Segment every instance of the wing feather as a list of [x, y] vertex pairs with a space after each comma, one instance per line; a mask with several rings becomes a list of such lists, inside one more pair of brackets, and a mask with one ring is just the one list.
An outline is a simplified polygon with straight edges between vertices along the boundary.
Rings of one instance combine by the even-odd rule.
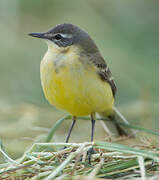
[[94, 53], [96, 54], [92, 54], [88, 55], [90, 60], [97, 68], [97, 72], [101, 79], [104, 81], [108, 82], [110, 84], [113, 94], [114, 98], [117, 90], [115, 82], [112, 77], [112, 74], [110, 70], [102, 56], [98, 53]]

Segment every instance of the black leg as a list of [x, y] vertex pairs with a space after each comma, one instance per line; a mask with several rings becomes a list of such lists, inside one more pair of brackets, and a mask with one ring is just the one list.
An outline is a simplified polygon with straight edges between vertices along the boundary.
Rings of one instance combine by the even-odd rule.
[[94, 117], [93, 119], [93, 115], [91, 115], [91, 121], [92, 125], [91, 134], [91, 142], [93, 142], [94, 134], [95, 122]]
[[[91, 142], [93, 142], [94, 136], [95, 122], [93, 114], [91, 114], [91, 122], [92, 126], [91, 131]], [[90, 165], [91, 163], [91, 154], [95, 153], [94, 152], [93, 147], [89, 149], [88, 152], [88, 161]]]
[[71, 133], [76, 121], [76, 117], [74, 115], [73, 118], [72, 124], [69, 130], [69, 132], [66, 138], [66, 141], [64, 142], [68, 143]]

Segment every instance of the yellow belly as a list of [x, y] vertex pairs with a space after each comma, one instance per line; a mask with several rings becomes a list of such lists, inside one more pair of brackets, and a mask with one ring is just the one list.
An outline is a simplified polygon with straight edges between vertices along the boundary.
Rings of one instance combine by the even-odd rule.
[[[76, 57], [68, 57], [68, 59], [65, 57], [57, 62], [58, 60], [56, 55], [52, 55], [48, 51], [41, 63], [41, 69], [40, 67], [41, 75], [41, 80], [43, 89], [45, 96], [50, 103], [56, 107], [68, 112], [72, 115], [77, 116], [83, 116], [88, 115], [92, 113], [99, 112], [104, 112], [108, 115], [112, 113], [112, 108], [114, 103], [114, 99], [113, 97], [111, 88], [109, 84], [105, 82], [100, 79], [96, 72], [96, 68], [92, 65], [84, 64]], [[60, 65], [55, 64], [59, 63]], [[73, 58], [77, 58], [76, 60]]]

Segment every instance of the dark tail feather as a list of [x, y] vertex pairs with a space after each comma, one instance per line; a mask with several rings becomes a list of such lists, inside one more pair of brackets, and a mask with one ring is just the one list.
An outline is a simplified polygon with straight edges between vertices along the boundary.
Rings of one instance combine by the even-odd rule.
[[124, 130], [125, 129], [121, 127], [118, 123], [114, 115], [112, 116], [107, 117], [110, 119], [110, 122], [111, 120], [114, 125], [116, 129], [119, 136], [129, 136], [129, 133]]
[[[118, 109], [114, 107], [114, 114], [111, 116], [107, 117], [110, 121], [104, 121], [104, 124], [102, 124], [106, 127], [104, 127], [108, 134], [112, 136], [112, 135], [119, 136], [124, 136], [135, 137], [136, 132], [133, 130], [129, 128], [122, 126], [121, 126], [119, 122], [126, 123], [124, 124], [129, 124], [129, 123], [124, 117], [118, 110]], [[100, 117], [106, 117], [104, 114], [100, 114]]]

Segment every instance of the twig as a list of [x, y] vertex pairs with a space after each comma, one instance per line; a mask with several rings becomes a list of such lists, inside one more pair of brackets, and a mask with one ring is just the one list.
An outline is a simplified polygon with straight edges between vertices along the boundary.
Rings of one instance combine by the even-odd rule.
[[[26, 160], [27, 158], [27, 154], [34, 152], [36, 152], [36, 149], [41, 147], [42, 149], [42, 147], [45, 148], [57, 146], [58, 148], [58, 146], [62, 147], [60, 146], [67, 147], [79, 147], [84, 143], [36, 143], [27, 151], [26, 151], [19, 161], [19, 163], [20, 163]], [[85, 142], [86, 145], [93, 145], [93, 142]]]
[[87, 144], [88, 143], [83, 143], [76, 151], [71, 153], [65, 161], [59, 166], [55, 169], [56, 170], [52, 172], [49, 176], [44, 179], [46, 180], [51, 180], [55, 178], [57, 174], [63, 170], [68, 163], [80, 153], [81, 153], [84, 148]]
[[35, 176], [30, 180], [35, 180], [40, 179], [47, 176], [48, 175], [53, 171], [47, 171], [45, 172], [39, 173], [39, 174]]
[[14, 167], [10, 167], [10, 169], [2, 170], [4, 171], [0, 172], [0, 175], [3, 175], [8, 173], [15, 172], [17, 170], [18, 170], [30, 167], [30, 165], [19, 165], [21, 166]]
[[62, 174], [62, 175], [56, 178], [55, 180], [62, 180], [68, 175], [66, 174]]
[[104, 158], [102, 158], [98, 164], [96, 166], [94, 170], [90, 173], [89, 177], [90, 179], [94, 179], [96, 175], [99, 171], [102, 166], [103, 166], [104, 162]]
[[142, 180], [146, 180], [146, 176], [144, 162], [144, 158], [141, 156], [137, 156], [138, 161], [140, 169], [141, 177]]
[[87, 142], [83, 143], [35, 143], [35, 146], [38, 147], [43, 147], [58, 146], [62, 146], [71, 147], [69, 146], [74, 147], [79, 147], [84, 144], [89, 145], [93, 145], [93, 143], [91, 142]]

